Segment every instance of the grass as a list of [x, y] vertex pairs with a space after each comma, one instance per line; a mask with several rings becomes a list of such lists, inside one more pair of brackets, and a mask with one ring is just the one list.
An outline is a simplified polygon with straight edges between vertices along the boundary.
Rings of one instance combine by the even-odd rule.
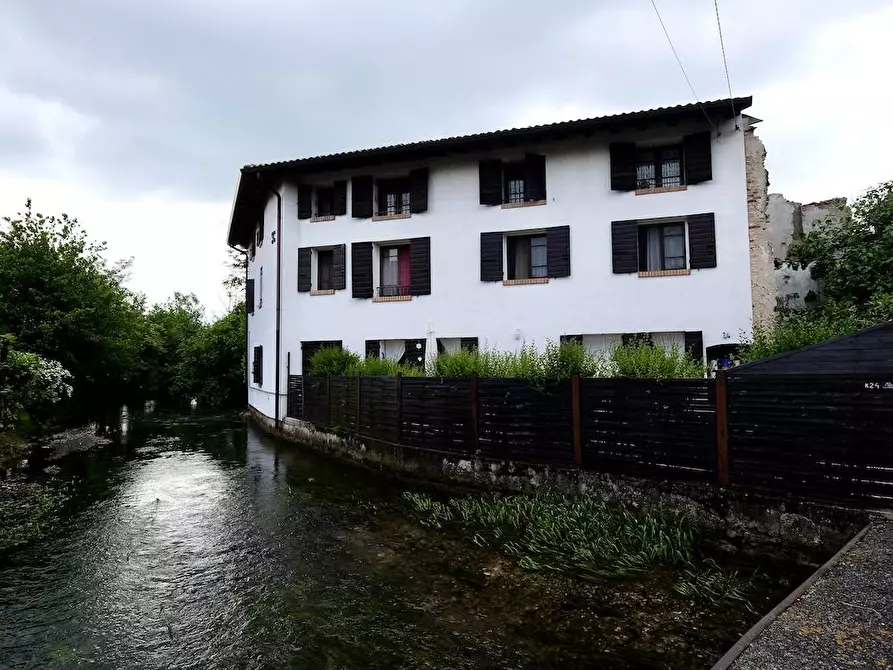
[[674, 589], [682, 595], [718, 603], [731, 601], [746, 603], [746, 584], [733, 573], [723, 572], [713, 561], [699, 561], [697, 548], [698, 532], [684, 516], [653, 509], [634, 510], [590, 496], [567, 496], [559, 493], [473, 496], [440, 502], [424, 494], [408, 492], [403, 495], [420, 524], [433, 529], [457, 528], [467, 533], [476, 545], [497, 548], [516, 559], [521, 568], [534, 571], [556, 572], [591, 581], [632, 577], [660, 568], [675, 568], [684, 571]]

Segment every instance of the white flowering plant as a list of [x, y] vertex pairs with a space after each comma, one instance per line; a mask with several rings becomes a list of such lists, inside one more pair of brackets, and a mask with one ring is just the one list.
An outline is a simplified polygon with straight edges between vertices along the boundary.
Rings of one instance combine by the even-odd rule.
[[72, 396], [72, 374], [56, 361], [47, 359], [35, 354], [9, 349], [5, 363], [0, 363], [0, 432], [10, 431], [15, 429], [21, 420], [22, 416], [37, 408], [57, 403], [63, 399]]

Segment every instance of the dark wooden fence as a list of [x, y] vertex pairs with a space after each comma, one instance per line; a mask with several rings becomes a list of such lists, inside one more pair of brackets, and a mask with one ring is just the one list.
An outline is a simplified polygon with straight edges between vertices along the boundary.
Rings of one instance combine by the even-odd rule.
[[288, 377], [288, 416], [305, 419], [319, 427], [381, 443], [437, 453], [583, 468], [592, 471], [676, 480], [709, 481], [766, 493], [847, 503], [854, 506], [893, 506], [893, 390], [880, 381], [853, 380], [844, 376], [736, 374], [734, 370], [719, 379], [687, 380], [574, 379], [541, 389], [517, 379], [442, 379], [386, 377]]

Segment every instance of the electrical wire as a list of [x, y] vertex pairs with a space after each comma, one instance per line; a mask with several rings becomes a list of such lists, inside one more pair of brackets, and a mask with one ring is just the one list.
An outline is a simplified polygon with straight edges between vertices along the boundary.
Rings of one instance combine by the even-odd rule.
[[700, 107], [711, 126], [718, 133], [717, 129], [700, 100], [682, 63], [669, 34], [654, 0], [650, 0], [652, 6], [659, 21], [669, 45], [672, 51], [678, 65], [697, 103]]
[[737, 116], [732, 95], [732, 91], [724, 42], [718, 5], [718, 0], [714, 0], [715, 11], [718, 31], [724, 68], [728, 87], [729, 99], [732, 111], [732, 116], [735, 121], [735, 129], [739, 131], [739, 127], [737, 123]]

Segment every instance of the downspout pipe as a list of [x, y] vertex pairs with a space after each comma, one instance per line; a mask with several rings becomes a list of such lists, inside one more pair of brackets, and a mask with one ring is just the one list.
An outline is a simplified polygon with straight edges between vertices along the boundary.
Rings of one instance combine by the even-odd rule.
[[269, 192], [277, 198], [276, 238], [274, 242], [276, 246], [276, 306], [275, 329], [275, 384], [274, 401], [275, 405], [274, 416], [274, 424], [277, 430], [280, 428], [280, 397], [281, 373], [280, 369], [281, 359], [281, 259], [282, 197], [280, 192], [262, 181], [261, 176], [258, 172], [257, 177]]

